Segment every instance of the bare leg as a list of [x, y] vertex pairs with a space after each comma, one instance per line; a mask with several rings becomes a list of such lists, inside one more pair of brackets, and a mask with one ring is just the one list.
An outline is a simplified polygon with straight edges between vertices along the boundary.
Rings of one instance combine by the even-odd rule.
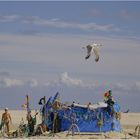
[[10, 122], [6, 123], [7, 132], [9, 135], [10, 125], [9, 127], [9, 123]]

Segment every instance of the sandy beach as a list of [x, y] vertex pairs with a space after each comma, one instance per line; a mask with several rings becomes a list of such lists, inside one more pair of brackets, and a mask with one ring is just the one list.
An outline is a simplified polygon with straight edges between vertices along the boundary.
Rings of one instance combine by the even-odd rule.
[[[136, 138], [128, 134], [133, 133], [134, 133], [135, 128], [139, 123], [140, 125], [140, 113], [122, 113], [121, 119], [122, 131], [121, 133], [112, 132], [102, 133], [81, 133], [80, 135], [76, 134], [77, 135], [73, 136], [70, 135], [66, 137], [67, 132], [64, 132], [58, 133], [53, 137], [49, 135], [49, 132], [46, 132], [44, 135], [40, 136], [33, 136], [29, 138], [38, 139], [43, 139], [47, 138], [51, 139], [52, 138], [56, 138], [75, 139], [107, 139], [105, 138], [109, 139], [111, 138], [115, 139], [130, 138]], [[27, 124], [26, 115], [26, 111], [24, 110], [11, 110], [9, 111], [10, 113], [12, 118], [12, 122], [11, 129], [12, 131], [17, 130], [22, 118], [23, 118], [25, 124], [26, 122]], [[37, 117], [37, 123], [38, 125], [41, 121], [41, 118], [40, 113]], [[2, 116], [3, 110], [0, 110], [0, 116]], [[35, 113], [34, 109], [32, 112], [32, 115], [36, 114]], [[0, 134], [0, 138], [5, 138], [1, 135], [3, 134]]]

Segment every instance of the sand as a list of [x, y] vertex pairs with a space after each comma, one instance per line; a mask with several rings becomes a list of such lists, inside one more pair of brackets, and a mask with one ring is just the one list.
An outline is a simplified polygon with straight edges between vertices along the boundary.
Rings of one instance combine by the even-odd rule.
[[[134, 133], [135, 128], [139, 123], [140, 125], [140, 113], [122, 113], [121, 120], [122, 129], [123, 129], [121, 133], [114, 132], [102, 133], [85, 133], [77, 134], [74, 136], [69, 135], [69, 136], [66, 137], [67, 132], [62, 132], [55, 135], [54, 137], [49, 134], [49, 132], [44, 133], [44, 135], [40, 136], [33, 136], [29, 138], [34, 139], [47, 139], [45, 138], [54, 139], [119, 139], [132, 138], [130, 139], [137, 138], [130, 135], [130, 133]], [[16, 131], [20, 123], [22, 118], [23, 118], [24, 122], [27, 123], [26, 116], [26, 111], [24, 110], [12, 110], [8, 111], [10, 112], [12, 119], [11, 131]], [[37, 124], [41, 122], [41, 116], [39, 115], [37, 115]], [[0, 138], [7, 138], [7, 137], [2, 135], [2, 133], [0, 133]], [[3, 110], [0, 110], [0, 116], [2, 116]], [[36, 114], [35, 113], [35, 111], [32, 111], [32, 115]], [[24, 138], [23, 136], [22, 138]]]

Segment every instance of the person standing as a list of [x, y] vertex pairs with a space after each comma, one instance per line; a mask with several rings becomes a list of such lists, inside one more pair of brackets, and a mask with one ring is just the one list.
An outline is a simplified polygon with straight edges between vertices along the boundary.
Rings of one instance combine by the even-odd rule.
[[5, 108], [5, 111], [2, 115], [2, 121], [4, 126], [5, 124], [7, 131], [8, 134], [10, 130], [10, 122], [12, 125], [12, 121], [10, 113], [8, 112], [8, 108]]

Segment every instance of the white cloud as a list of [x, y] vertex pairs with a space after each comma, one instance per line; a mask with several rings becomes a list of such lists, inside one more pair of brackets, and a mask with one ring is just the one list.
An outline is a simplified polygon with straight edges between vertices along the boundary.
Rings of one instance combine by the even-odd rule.
[[110, 24], [104, 25], [100, 25], [93, 22], [91, 23], [78, 23], [63, 21], [59, 19], [42, 19], [38, 17], [29, 17], [27, 18], [26, 18], [21, 22], [26, 23], [30, 23], [40, 25], [50, 26], [60, 28], [72, 28], [76, 29], [87, 30], [92, 31], [90, 30], [106, 31], [120, 31], [120, 29], [115, 27], [113, 26], [115, 25]]
[[16, 21], [20, 22], [24, 24], [31, 24], [42, 25], [51, 27], [62, 28], [69, 28], [84, 30], [88, 31], [92, 31], [96, 30], [105, 32], [108, 31], [120, 31], [120, 29], [116, 27], [115, 28], [113, 24], [100, 25], [93, 22], [89, 23], [78, 23], [65, 21], [58, 19], [60, 18], [44, 19], [37, 16], [27, 16], [29, 17], [14, 15], [10, 15], [8, 16], [0, 16], [0, 22], [12, 22]]
[[56, 20], [52, 19], [42, 19], [38, 17], [31, 17], [29, 18], [24, 20], [24, 23], [30, 23], [40, 25], [50, 26], [60, 28], [72, 28], [86, 30], [94, 30], [105, 31], [109, 31], [111, 28], [113, 31], [113, 26], [111, 25], [98, 25], [95, 23], [86, 23], [86, 24], [69, 22], [63, 21], [59, 19], [54, 19]]
[[70, 89], [68, 88], [72, 89], [76, 87], [78, 87], [79, 90], [93, 90], [94, 92], [98, 92], [100, 91], [105, 92], [105, 91], [110, 89], [114, 91], [112, 92], [123, 93], [125, 96], [125, 94], [129, 94], [130, 95], [132, 93], [138, 94], [140, 91], [140, 81], [138, 81], [132, 82], [128, 84], [129, 83], [117, 82], [109, 83], [109, 82], [105, 84], [102, 82], [93, 81], [93, 80], [89, 82], [88, 80], [83, 80], [79, 78], [72, 77], [67, 73], [69, 72], [64, 72], [57, 78], [52, 81], [47, 80], [47, 81], [42, 82], [39, 84], [38, 80], [32, 78], [32, 79], [25, 80], [14, 78], [9, 78], [3, 77], [5, 78], [0, 78], [0, 87], [8, 88], [15, 87], [22, 87], [41, 88], [45, 87], [49, 88], [60, 89], [64, 87]]
[[130, 91], [131, 91], [131, 89], [130, 85], [122, 83], [118, 82], [120, 83], [116, 83], [112, 85], [112, 89], [114, 90], [121, 91], [127, 91], [125, 92]]
[[72, 78], [67, 74], [69, 73], [65, 72], [63, 73], [62, 74], [60, 80], [62, 83], [68, 86], [72, 86], [70, 85], [75, 86], [82, 86], [83, 84], [82, 80], [74, 78]]
[[4, 78], [0, 80], [0, 86], [3, 87], [9, 87], [22, 86], [24, 85], [24, 82], [20, 80], [7, 78]]
[[33, 88], [38, 86], [38, 81], [36, 79], [32, 79], [28, 81], [29, 86]]
[[18, 86], [23, 87], [25, 86], [33, 88], [38, 86], [39, 85], [37, 80], [35, 79], [23, 80], [21, 77], [21, 79], [6, 77], [0, 77], [0, 87], [8, 88], [13, 87], [20, 87]]
[[70, 77], [68, 73], [66, 72], [65, 72], [61, 74], [60, 79], [59, 81], [55, 81], [53, 84], [53, 82], [48, 84], [48, 86], [52, 85], [54, 84], [58, 86], [62, 86], [61, 83], [67, 86], [70, 86], [72, 88], [76, 86], [80, 88], [81, 88], [81, 91], [84, 87], [84, 89], [101, 90], [107, 90], [111, 89], [116, 92], [116, 91], [120, 93], [125, 93], [130, 94], [135, 91], [137, 95], [137, 92], [140, 92], [140, 81], [133, 82], [127, 83], [121, 82], [117, 82], [109, 83], [109, 82], [105, 84], [102, 82], [93, 81], [87, 82], [89, 81], [84, 81], [78, 78]]
[[97, 89], [101, 87], [104, 87], [98, 83], [94, 81], [90, 82], [86, 81], [81, 80], [83, 79], [73, 77], [72, 75], [72, 77], [67, 73], [69, 72], [63, 72], [62, 74], [58, 76], [55, 80], [45, 82], [42, 86], [49, 87], [47, 88], [51, 87], [55, 87], [53, 88], [60, 87], [58, 88], [64, 87], [68, 87], [74, 89], [72, 88], [78, 87], [80, 89], [84, 89], [82, 88], [87, 89]]

